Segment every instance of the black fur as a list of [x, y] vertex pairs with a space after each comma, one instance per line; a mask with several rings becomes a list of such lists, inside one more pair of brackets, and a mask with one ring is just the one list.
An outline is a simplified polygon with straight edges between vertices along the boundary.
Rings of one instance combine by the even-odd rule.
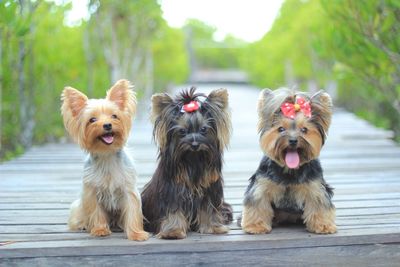
[[[158, 108], [160, 113], [155, 115], [153, 136], [156, 141], [160, 140], [158, 135], [165, 135], [165, 142], [159, 142], [158, 165], [154, 174], [142, 193], [142, 207], [145, 218], [145, 230], [158, 233], [162, 222], [169, 214], [179, 211], [185, 216], [192, 231], [199, 231], [198, 214], [200, 210], [210, 210], [217, 217], [221, 217], [221, 223], [230, 223], [232, 219], [232, 210], [229, 204], [225, 203], [223, 199], [222, 159], [224, 146], [218, 138], [217, 134], [219, 130], [216, 122], [221, 119], [217, 114], [222, 114], [218, 103], [212, 101], [203, 94], [195, 93], [195, 89], [191, 87], [190, 91], [184, 91], [174, 99], [170, 98], [169, 102], [161, 102], [157, 108], [158, 103], [153, 103], [153, 109]], [[190, 113], [180, 111], [183, 105], [193, 100], [198, 100], [201, 104], [200, 110]], [[212, 182], [206, 181], [211, 172], [219, 177]], [[193, 149], [194, 142], [199, 144], [198, 150]]]
[[[244, 205], [249, 205], [254, 201], [252, 191], [258, 179], [269, 179], [278, 184], [281, 184], [285, 186], [296, 184], [302, 184], [317, 180], [319, 180], [324, 188], [326, 198], [329, 199], [330, 206], [333, 207], [331, 200], [333, 196], [333, 188], [326, 183], [323, 177], [323, 171], [318, 158], [304, 164], [297, 169], [290, 169], [281, 167], [267, 156], [263, 156], [259, 166], [254, 175], [249, 180], [250, 183], [245, 194]], [[303, 206], [298, 206], [289, 191], [285, 191], [285, 195], [279, 203], [271, 203], [274, 209], [296, 214], [303, 214]]]

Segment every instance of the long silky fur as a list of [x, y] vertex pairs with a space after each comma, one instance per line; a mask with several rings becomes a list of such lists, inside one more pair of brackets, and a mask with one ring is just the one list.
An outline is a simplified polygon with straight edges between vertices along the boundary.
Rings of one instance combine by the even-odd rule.
[[[225, 203], [223, 199], [222, 159], [223, 155], [223, 150], [228, 143], [231, 130], [229, 110], [227, 106], [226, 91], [220, 90], [213, 91], [208, 96], [195, 92], [195, 88], [193, 87], [172, 98], [167, 94], [157, 94], [152, 97], [152, 119], [154, 124], [153, 137], [159, 147], [158, 156], [158, 165], [150, 182], [146, 185], [142, 194], [143, 211], [146, 219], [144, 228], [157, 234], [160, 230], [161, 221], [171, 214], [182, 212], [188, 223], [189, 230], [199, 231], [200, 225], [199, 212], [212, 208], [217, 219], [224, 223], [232, 222], [232, 210], [229, 204]], [[199, 140], [206, 148], [195, 153], [190, 153], [177, 135], [176, 130], [180, 123], [196, 123], [196, 121], [203, 121], [210, 127], [207, 135]], [[189, 114], [181, 112], [182, 106], [193, 100], [201, 102], [201, 109]]]

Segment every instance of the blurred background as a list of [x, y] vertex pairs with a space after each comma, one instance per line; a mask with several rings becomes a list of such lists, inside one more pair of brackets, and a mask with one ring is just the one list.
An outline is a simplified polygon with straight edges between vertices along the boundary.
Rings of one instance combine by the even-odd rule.
[[122, 0], [118, 1], [104, 0], [45, 1], [41, 0], [0, 0], [0, 160], [10, 159], [35, 144], [60, 141], [65, 135], [60, 112], [60, 95], [63, 87], [69, 85], [82, 91], [90, 97], [102, 98], [112, 83], [121, 78], [127, 78], [134, 83], [140, 100], [148, 100], [152, 93], [166, 90], [180, 84], [194, 84], [205, 82], [232, 83], [248, 83], [261, 88], [275, 88], [286, 86], [300, 90], [313, 91], [325, 89], [335, 97], [336, 105], [342, 106], [380, 127], [393, 130], [398, 142], [400, 138], [400, 0], [281, 0], [277, 1], [249, 0], [228, 1], [224, 0]]

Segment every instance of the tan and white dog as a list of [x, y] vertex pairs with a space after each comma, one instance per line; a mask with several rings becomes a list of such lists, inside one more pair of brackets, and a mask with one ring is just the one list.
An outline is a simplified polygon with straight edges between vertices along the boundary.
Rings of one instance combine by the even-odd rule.
[[83, 149], [89, 153], [84, 166], [83, 187], [81, 198], [72, 203], [68, 225], [71, 230], [87, 230], [92, 236], [106, 236], [111, 234], [111, 227], [119, 227], [125, 231], [128, 239], [140, 241], [147, 240], [149, 236], [143, 229], [143, 219], [140, 195], [136, 187], [136, 174], [133, 164], [128, 155], [124, 150], [124, 146], [128, 138], [132, 122], [136, 109], [136, 97], [128, 80], [120, 80], [108, 91], [105, 99], [88, 99], [86, 95], [70, 87], [64, 88], [61, 98], [63, 102], [61, 109], [65, 127], [70, 135]]

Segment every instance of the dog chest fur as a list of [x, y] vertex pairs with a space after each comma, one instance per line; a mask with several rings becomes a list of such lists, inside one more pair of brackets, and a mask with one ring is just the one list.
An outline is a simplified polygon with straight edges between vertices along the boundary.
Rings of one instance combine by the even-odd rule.
[[119, 204], [125, 197], [127, 188], [134, 188], [136, 174], [132, 163], [124, 149], [114, 154], [96, 155], [89, 155], [86, 161], [84, 171], [84, 177], [83, 182], [97, 189], [97, 198], [99, 202], [107, 211], [116, 211], [120, 205]]

